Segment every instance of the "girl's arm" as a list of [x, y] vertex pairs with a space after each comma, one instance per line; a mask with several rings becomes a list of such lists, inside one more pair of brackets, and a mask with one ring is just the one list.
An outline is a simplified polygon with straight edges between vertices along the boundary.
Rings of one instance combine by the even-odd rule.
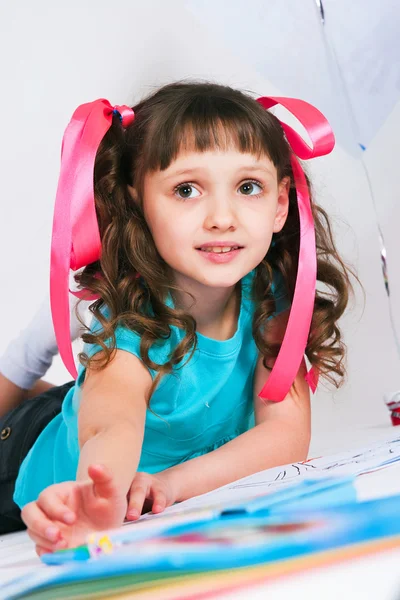
[[128, 503], [128, 494], [138, 466], [143, 438], [146, 409], [146, 397], [152, 381], [150, 373], [135, 355], [118, 349], [111, 362], [103, 370], [88, 369], [82, 387], [78, 423], [78, 437], [81, 450], [76, 481], [67, 481], [52, 485], [42, 491], [37, 500], [24, 506], [22, 517], [39, 554], [84, 543], [89, 531], [106, 529], [122, 525], [126, 515]]
[[[304, 381], [305, 367], [302, 366], [289, 393], [281, 403], [264, 402], [255, 396], [256, 426], [214, 451], [170, 468], [158, 474], [174, 491], [175, 501], [181, 501], [205, 493], [241, 478], [272, 467], [305, 460], [308, 452], [311, 432], [310, 419], [310, 401], [308, 384]], [[260, 358], [257, 367], [255, 381], [255, 388], [259, 393], [268, 376]]]
[[[276, 466], [307, 459], [311, 433], [311, 419], [309, 386], [305, 380], [306, 368], [303, 361], [291, 390], [282, 402], [265, 402], [257, 396], [271, 373], [263, 365], [262, 357], [260, 355], [256, 368], [254, 380], [254, 402], [256, 426], [211, 453], [193, 459], [173, 467], [159, 474], [174, 491], [175, 501], [181, 501], [207, 492], [246, 476]], [[269, 340], [277, 340], [282, 338], [288, 315], [287, 311], [274, 319], [274, 325], [268, 329]]]
[[152, 382], [150, 373], [140, 360], [131, 353], [117, 349], [115, 356], [106, 368], [100, 371], [88, 370], [82, 388], [82, 396], [78, 418], [79, 443], [81, 448], [77, 477], [77, 481], [88, 479], [88, 467], [92, 464], [102, 464], [112, 473], [115, 485], [126, 495], [137, 469], [141, 452], [147, 406], [146, 396]]

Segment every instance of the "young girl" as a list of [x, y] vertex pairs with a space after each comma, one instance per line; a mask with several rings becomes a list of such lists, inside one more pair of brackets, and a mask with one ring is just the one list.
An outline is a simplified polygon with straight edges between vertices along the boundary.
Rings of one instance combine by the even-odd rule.
[[[309, 184], [294, 154], [304, 159], [330, 152], [335, 142], [328, 124], [319, 111], [298, 99], [255, 98], [228, 87], [209, 83], [173, 83], [162, 88], [129, 110], [101, 100], [78, 107], [64, 137], [62, 163], [53, 230], [51, 288], [53, 319], [59, 350], [72, 375], [76, 376], [68, 336], [68, 269], [82, 269], [75, 277], [82, 298], [97, 298], [90, 306], [94, 321], [82, 337], [85, 343], [75, 383], [65, 397], [61, 412], [46, 426], [23, 461], [16, 483], [14, 500], [22, 509], [22, 516], [39, 554], [80, 544], [90, 530], [119, 526], [125, 519], [136, 520], [144, 509], [160, 512], [168, 506], [268, 467], [306, 459], [310, 440], [309, 387], [315, 389], [318, 373], [339, 385], [343, 372], [344, 350], [337, 322], [346, 307], [350, 285], [348, 272], [336, 251], [326, 213], [309, 199]], [[267, 109], [278, 103], [288, 107], [306, 127], [315, 147], [311, 150], [291, 128], [280, 121]], [[304, 353], [313, 367], [307, 374]], [[324, 286], [315, 292], [315, 277]]]

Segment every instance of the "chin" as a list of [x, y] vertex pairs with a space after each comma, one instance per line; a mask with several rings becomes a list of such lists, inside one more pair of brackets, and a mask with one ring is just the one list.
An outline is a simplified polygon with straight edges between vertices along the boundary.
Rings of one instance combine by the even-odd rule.
[[241, 273], [235, 273], [232, 272], [228, 273], [204, 274], [204, 278], [199, 275], [199, 277], [192, 278], [202, 284], [212, 288], [229, 288], [233, 287], [240, 281], [243, 276]]
[[210, 265], [199, 266], [198, 264], [191, 264], [190, 273], [188, 271], [188, 265], [185, 265], [185, 268], [179, 268], [179, 265], [172, 267], [176, 275], [177, 281], [180, 281], [184, 288], [184, 280], [195, 285], [198, 284], [212, 288], [232, 288], [246, 275], [255, 267], [250, 266], [244, 269], [243, 266], [230, 264]]

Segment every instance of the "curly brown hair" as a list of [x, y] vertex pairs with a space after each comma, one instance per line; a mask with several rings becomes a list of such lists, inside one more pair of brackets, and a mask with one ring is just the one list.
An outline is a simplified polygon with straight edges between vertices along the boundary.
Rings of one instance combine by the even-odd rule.
[[[195, 318], [180, 309], [165, 305], [166, 297], [174, 290], [183, 291], [173, 285], [170, 267], [158, 253], [142, 210], [143, 181], [146, 173], [167, 168], [190, 139], [194, 150], [201, 152], [216, 148], [223, 149], [232, 144], [240, 151], [268, 157], [277, 169], [278, 183], [285, 177], [290, 177], [289, 212], [285, 225], [280, 232], [273, 235], [273, 241], [265, 257], [256, 268], [251, 293], [256, 306], [252, 327], [253, 337], [266, 366], [270, 359], [276, 357], [280, 345], [268, 343], [268, 320], [275, 310], [275, 300], [271, 290], [273, 273], [281, 274], [290, 302], [293, 297], [298, 263], [299, 241], [299, 218], [296, 193], [291, 165], [291, 150], [279, 120], [247, 93], [214, 83], [186, 81], [166, 85], [134, 106], [135, 120], [125, 131], [117, 115], [113, 117], [112, 125], [101, 143], [96, 156], [94, 175], [95, 203], [102, 245], [101, 259], [85, 267], [75, 278], [78, 285], [101, 297], [89, 307], [103, 330], [82, 334], [83, 342], [101, 345], [104, 351], [99, 361], [98, 356], [90, 358], [83, 352], [78, 355], [83, 367], [104, 368], [112, 358], [116, 348], [115, 329], [120, 324], [140, 335], [140, 354], [145, 365], [156, 372], [149, 394], [148, 403], [163, 374], [172, 373], [186, 356], [189, 361], [197, 347]], [[313, 201], [310, 179], [306, 175], [315, 223], [317, 254], [317, 287], [312, 322], [305, 355], [324, 377], [338, 388], [345, 374], [344, 364], [345, 348], [337, 322], [346, 308], [351, 288], [350, 271], [336, 251], [329, 219], [325, 211]], [[154, 342], [169, 338], [172, 326], [185, 330], [185, 335], [163, 365], [150, 360], [149, 351]], [[134, 202], [128, 188], [130, 184], [138, 193], [138, 202]], [[107, 306], [107, 318], [102, 311]]]

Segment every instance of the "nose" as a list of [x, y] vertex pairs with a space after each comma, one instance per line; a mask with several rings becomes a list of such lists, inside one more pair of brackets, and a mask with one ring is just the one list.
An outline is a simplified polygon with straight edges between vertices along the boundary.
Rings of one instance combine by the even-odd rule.
[[204, 223], [204, 227], [207, 229], [219, 229], [223, 231], [228, 230], [236, 229], [237, 225], [237, 217], [234, 202], [226, 196], [215, 197], [209, 198], [207, 205], [207, 212]]

